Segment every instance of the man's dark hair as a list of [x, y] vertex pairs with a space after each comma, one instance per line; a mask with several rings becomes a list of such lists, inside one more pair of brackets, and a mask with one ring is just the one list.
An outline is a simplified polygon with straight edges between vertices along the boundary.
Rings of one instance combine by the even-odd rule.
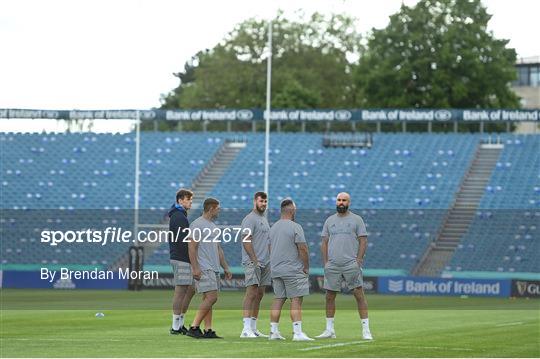
[[294, 203], [292, 199], [287, 198], [282, 201], [280, 205], [281, 212], [283, 212], [285, 208], [289, 207], [290, 206]]
[[185, 198], [189, 199], [193, 197], [193, 193], [192, 191], [187, 189], [182, 188], [178, 190], [176, 194], [176, 202], [180, 201], [178, 200], [182, 200]]
[[216, 199], [211, 197], [207, 198], [206, 198], [203, 204], [203, 211], [206, 212], [219, 205], [220, 202]]
[[254, 199], [260, 198], [263, 199], [267, 199], [267, 195], [266, 193], [262, 191], [259, 191], [254, 194]]

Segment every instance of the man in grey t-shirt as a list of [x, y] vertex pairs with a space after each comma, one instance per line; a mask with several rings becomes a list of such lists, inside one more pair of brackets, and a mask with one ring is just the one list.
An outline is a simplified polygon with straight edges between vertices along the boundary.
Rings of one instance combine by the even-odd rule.
[[352, 291], [357, 303], [362, 325], [362, 335], [364, 339], [371, 340], [372, 336], [369, 329], [367, 302], [363, 290], [362, 266], [367, 244], [367, 233], [365, 225], [361, 217], [349, 211], [350, 197], [348, 193], [342, 192], [337, 195], [336, 202], [337, 213], [329, 217], [324, 224], [322, 234], [322, 241], [321, 248], [324, 266], [324, 287], [326, 291], [326, 330], [316, 338], [335, 338], [334, 322], [335, 308], [335, 300], [337, 293], [341, 290], [342, 280], [346, 283], [348, 289]]
[[242, 230], [242, 234], [249, 233], [242, 239], [242, 264], [244, 268], [246, 292], [243, 304], [243, 328], [240, 338], [246, 338], [269, 337], [260, 332], [257, 328], [257, 321], [259, 312], [260, 304], [265, 292], [265, 286], [270, 285], [271, 281], [269, 259], [269, 234], [270, 228], [265, 213], [267, 206], [267, 194], [264, 192], [256, 192], [254, 196], [253, 209], [243, 220], [241, 226]]
[[[220, 210], [219, 201], [213, 198], [208, 198], [204, 200], [203, 209], [203, 215], [191, 223], [188, 238], [188, 248], [193, 277], [196, 282], [197, 293], [202, 293], [203, 298], [192, 324], [186, 335], [196, 338], [206, 338], [210, 339], [219, 338], [212, 328], [212, 306], [217, 302], [219, 289], [220, 279], [219, 269], [220, 265], [224, 270], [227, 279], [231, 279], [232, 275], [230, 271], [220, 244], [219, 231], [214, 222], [218, 215]], [[205, 329], [204, 334], [200, 329], [200, 324], [204, 320], [205, 324]]]
[[294, 221], [296, 209], [294, 202], [290, 199], [286, 199], [281, 202], [281, 218], [270, 228], [270, 264], [275, 296], [271, 309], [271, 327], [270, 340], [284, 340], [279, 331], [278, 323], [283, 305], [287, 298], [291, 299], [290, 317], [293, 323], [293, 341], [300, 341], [313, 340], [302, 331], [301, 310], [303, 296], [309, 295], [309, 253], [302, 227]]

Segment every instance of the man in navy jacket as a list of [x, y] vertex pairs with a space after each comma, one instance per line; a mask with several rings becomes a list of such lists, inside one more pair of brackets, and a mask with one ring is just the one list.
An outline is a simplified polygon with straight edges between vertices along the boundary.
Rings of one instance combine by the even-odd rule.
[[172, 327], [170, 330], [170, 334], [186, 334], [187, 330], [184, 324], [184, 317], [194, 293], [193, 279], [188, 251], [188, 244], [185, 240], [189, 231], [189, 222], [187, 216], [187, 212], [191, 207], [193, 196], [193, 192], [186, 189], [180, 189], [176, 194], [176, 201], [169, 211], [169, 243], [170, 261], [174, 276], [174, 283], [175, 287], [173, 299], [173, 316]]

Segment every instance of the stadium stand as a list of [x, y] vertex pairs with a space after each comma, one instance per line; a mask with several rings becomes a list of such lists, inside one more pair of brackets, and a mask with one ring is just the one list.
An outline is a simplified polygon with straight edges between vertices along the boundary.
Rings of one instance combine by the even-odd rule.
[[109, 243], [103, 246], [85, 242], [81, 243], [68, 243], [64, 242], [53, 246], [45, 243], [40, 243], [41, 231], [80, 231], [88, 229], [95, 230], [104, 230], [108, 227], [133, 229], [133, 211], [95, 210], [47, 210], [4, 210], [0, 220], [2, 239], [1, 253], [2, 265], [11, 265], [11, 269], [25, 268], [25, 266], [39, 265], [61, 265], [90, 266], [105, 269], [114, 263], [126, 254], [129, 244], [121, 243]]
[[480, 208], [491, 209], [527, 209], [540, 208], [540, 136], [530, 135], [515, 136], [504, 138], [504, 147], [494, 172], [488, 185], [484, 196], [480, 204]]
[[[295, 199], [299, 210], [296, 220], [303, 225], [310, 248], [312, 267], [321, 266], [319, 246], [320, 231], [327, 216], [333, 212], [333, 197], [340, 191], [351, 192], [353, 209], [364, 217], [370, 235], [369, 252], [365, 266], [370, 268], [411, 270], [434, 238], [479, 142], [486, 134], [374, 134], [372, 149], [346, 148], [323, 148], [321, 134], [284, 134], [271, 134], [270, 203], [274, 208], [280, 200], [289, 196]], [[77, 209], [100, 209], [118, 216], [114, 223], [99, 215], [94, 228], [103, 228], [111, 225], [132, 227], [132, 217], [121, 209], [133, 209], [134, 134], [121, 135], [99, 134], [1, 134], [2, 147], [1, 170], [2, 209], [15, 214], [2, 219], [2, 264], [67, 263], [111, 265], [125, 252], [125, 247], [88, 255], [88, 251], [98, 251], [97, 246], [65, 247], [34, 246], [36, 253], [21, 250], [24, 243], [38, 240], [34, 228], [72, 228], [74, 223], [45, 215], [22, 234], [15, 224], [26, 220], [19, 212], [26, 209], [56, 209], [68, 212]], [[447, 270], [540, 271], [532, 259], [538, 251], [538, 209], [540, 205], [539, 140], [538, 136], [522, 136], [504, 135], [505, 148], [482, 201], [478, 215]], [[177, 188], [189, 185], [225, 140], [234, 133], [143, 133], [141, 137], [141, 208], [148, 209], [140, 219], [146, 223], [159, 223]], [[250, 208], [252, 194], [263, 187], [264, 135], [242, 133], [249, 144], [238, 155], [211, 193], [222, 201], [223, 210], [218, 224], [237, 225]], [[168, 248], [163, 245], [145, 259], [148, 265], [168, 265]], [[240, 266], [240, 243], [223, 246], [231, 265]], [[484, 255], [483, 248], [495, 248], [489, 261], [481, 261], [474, 255]], [[511, 216], [503, 216], [498, 209], [515, 209]], [[279, 215], [274, 211], [270, 215], [271, 221]], [[494, 232], [485, 232], [487, 222]]]
[[463, 239], [450, 263], [446, 268], [447, 271], [486, 271], [509, 272], [523, 272], [540, 273], [540, 262], [538, 262], [538, 253], [540, 253], [540, 243], [537, 227], [540, 222], [540, 211], [496, 209], [498, 210], [479, 210], [468, 232]]
[[[2, 147], [0, 182], [1, 186], [3, 215], [1, 220], [2, 244], [2, 265], [55, 264], [71, 264], [107, 267], [119, 260], [127, 253], [128, 244], [109, 244], [101, 247], [90, 243], [72, 245], [65, 243], [53, 247], [39, 243], [41, 230], [81, 230], [90, 227], [95, 230], [103, 230], [110, 227], [133, 229], [133, 211], [124, 211], [133, 208], [133, 193], [135, 148], [133, 135], [87, 134], [1, 134], [0, 139]], [[141, 192], [141, 208], [147, 208], [140, 213], [141, 222], [158, 223], [162, 220], [163, 212], [172, 204], [175, 191], [181, 186], [191, 186], [191, 180], [196, 176], [220, 145], [222, 138], [196, 134], [145, 133], [142, 137], [140, 182]]]
[[[270, 160], [270, 201], [279, 201], [286, 197], [294, 197], [299, 208], [325, 208], [334, 206], [333, 195], [345, 189], [353, 195], [353, 204], [359, 208], [447, 208], [473, 153], [479, 137], [472, 135], [447, 135], [383, 134], [374, 136], [375, 146], [371, 149], [323, 148], [320, 134], [281, 134], [272, 136]], [[264, 165], [262, 155], [264, 151], [264, 140], [262, 135], [251, 135], [249, 139], [248, 150], [242, 151], [212, 193], [223, 201], [224, 207], [250, 207], [253, 190], [263, 186]]]
[[540, 234], [537, 229], [540, 218], [540, 140], [539, 136], [517, 136], [506, 138], [504, 142], [505, 146], [501, 154], [481, 202], [477, 214], [448, 266], [446, 271], [486, 271], [509, 272], [540, 272], [540, 263], [537, 258], [540, 251]]
[[[1, 180], [4, 199], [2, 204], [3, 208], [49, 208], [82, 209], [133, 208], [133, 189], [135, 161], [134, 135], [90, 134], [3, 134], [0, 138], [3, 147]], [[141, 144], [141, 208], [165, 209], [170, 201], [171, 195], [178, 187], [191, 186], [192, 180], [219, 147], [223, 138], [196, 134], [143, 133]]]

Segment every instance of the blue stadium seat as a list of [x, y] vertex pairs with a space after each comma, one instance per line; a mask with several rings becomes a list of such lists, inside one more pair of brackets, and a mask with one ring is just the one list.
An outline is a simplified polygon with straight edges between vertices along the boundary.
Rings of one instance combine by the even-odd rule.
[[[282, 133], [271, 135], [270, 193], [271, 221], [278, 218], [277, 205], [282, 198], [293, 197], [299, 209], [297, 220], [304, 227], [313, 267], [321, 266], [320, 235], [325, 219], [333, 213], [335, 195], [342, 190], [352, 194], [352, 209], [364, 218], [370, 238], [366, 267], [412, 269], [436, 235], [480, 140], [486, 136], [475, 134], [373, 134], [374, 145], [372, 149], [323, 148], [321, 134]], [[0, 184], [2, 192], [2, 209], [14, 214], [1, 221], [3, 264], [76, 263], [108, 266], [119, 260], [126, 251], [126, 245], [103, 249], [92, 245], [47, 247], [32, 244], [39, 240], [35, 230], [40, 228], [71, 229], [76, 225], [99, 228], [115, 225], [132, 228], [132, 219], [123, 209], [132, 209], [134, 200], [135, 139], [133, 134], [8, 134], [0, 134], [2, 145]], [[540, 189], [540, 142], [538, 136], [503, 135], [505, 146], [481, 201], [477, 216], [446, 270], [540, 271], [537, 255], [539, 251]], [[234, 137], [234, 133], [143, 133], [141, 134], [140, 207], [146, 209], [144, 222], [158, 224], [173, 200], [175, 190], [183, 186], [190, 187], [193, 180], [227, 138]], [[210, 194], [219, 198], [224, 209], [218, 221], [223, 225], [238, 225], [252, 205], [252, 193], [263, 188], [264, 168], [264, 134], [242, 134], [248, 142]], [[111, 214], [107, 222], [100, 220], [93, 223], [87, 217], [75, 223], [63, 217], [47, 218], [47, 210], [71, 213], [76, 210], [101, 210]], [[150, 264], [168, 264], [168, 249], [165, 243], [145, 260]], [[227, 257], [232, 265], [240, 265], [240, 243], [223, 245]], [[30, 229], [19, 225], [29, 210], [38, 208], [43, 214]], [[30, 246], [36, 250], [24, 251]]]

